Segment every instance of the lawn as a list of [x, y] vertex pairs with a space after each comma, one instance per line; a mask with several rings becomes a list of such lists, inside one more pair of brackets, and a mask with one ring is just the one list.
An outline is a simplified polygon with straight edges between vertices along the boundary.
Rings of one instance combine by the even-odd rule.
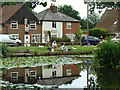
[[[33, 46], [35, 47], [30, 46], [32, 47], [10, 47], [11, 50], [22, 50], [26, 49], [35, 50], [37, 52], [49, 52], [49, 50], [47, 48], [50, 46], [41, 47]], [[68, 46], [66, 47], [72, 50], [70, 51], [75, 51], [77, 52], [80, 51], [78, 52], [83, 51], [91, 51], [95, 49], [97, 47], [91, 46], [86, 47], [88, 46]], [[60, 52], [61, 51], [61, 47], [59, 47], [57, 51]], [[73, 49], [73, 47], [75, 48], [77, 49]]]

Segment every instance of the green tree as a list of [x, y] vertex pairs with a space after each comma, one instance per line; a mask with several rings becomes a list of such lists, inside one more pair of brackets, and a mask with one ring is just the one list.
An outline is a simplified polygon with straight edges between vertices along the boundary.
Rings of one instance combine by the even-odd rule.
[[[108, 9], [112, 8], [110, 9], [120, 8], [120, 1], [108, 2], [102, 2], [105, 0], [101, 1], [103, 0], [99, 0], [99, 2], [95, 1], [94, 2], [90, 2], [88, 3], [90, 7], [90, 12], [93, 13], [94, 13], [94, 10], [97, 9], [99, 10], [99, 13], [101, 13], [103, 9]], [[85, 1], [84, 3], [86, 3]], [[110, 0], [108, 0], [108, 1], [109, 1]]]
[[58, 11], [62, 13], [64, 13], [64, 14], [76, 19], [80, 20], [81, 19], [79, 15], [79, 12], [74, 9], [73, 9], [71, 5], [70, 6], [66, 5], [58, 7]]
[[75, 34], [75, 41], [77, 42], [81, 42], [82, 36], [81, 38], [82, 32], [80, 26]]

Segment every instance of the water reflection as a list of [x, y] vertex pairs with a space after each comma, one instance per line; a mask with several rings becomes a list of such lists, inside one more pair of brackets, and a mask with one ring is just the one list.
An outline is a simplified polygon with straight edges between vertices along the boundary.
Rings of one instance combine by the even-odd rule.
[[96, 81], [100, 87], [101, 88], [120, 88], [120, 77], [119, 79], [120, 75], [120, 71], [118, 70], [113, 69], [109, 68], [99, 68], [101, 69], [97, 69], [95, 72], [97, 78]]
[[10, 83], [17, 84], [21, 83], [28, 84], [34, 84], [36, 83], [42, 85], [54, 85], [58, 86], [65, 83], [70, 82], [75, 79], [79, 77], [80, 77], [81, 64], [45, 64], [47, 65], [43, 65], [35, 67], [17, 67], [9, 69], [2, 69], [3, 71], [2, 76], [2, 80], [5, 81], [9, 81]]

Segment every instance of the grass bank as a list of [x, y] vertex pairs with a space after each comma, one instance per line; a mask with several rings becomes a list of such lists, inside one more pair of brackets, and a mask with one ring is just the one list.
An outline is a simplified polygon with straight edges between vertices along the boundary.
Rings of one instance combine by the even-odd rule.
[[[42, 47], [38, 47], [37, 46], [33, 47], [10, 47], [10, 49], [14, 51], [15, 50], [26, 50], [24, 49], [35, 50], [37, 52], [50, 52], [48, 49], [49, 46]], [[68, 46], [66, 47], [72, 50], [67, 52], [75, 52], [88, 51], [92, 51], [97, 48], [93, 46], [87, 46], [89, 47], [85, 46]], [[64, 51], [61, 51], [61, 47], [60, 46], [56, 52], [62, 52]], [[74, 48], [74, 49], [73, 50], [73, 48]]]

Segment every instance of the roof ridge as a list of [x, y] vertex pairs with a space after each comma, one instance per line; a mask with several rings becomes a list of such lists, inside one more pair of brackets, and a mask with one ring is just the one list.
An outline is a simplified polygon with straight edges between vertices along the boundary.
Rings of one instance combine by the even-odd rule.
[[47, 9], [46, 10], [46, 11], [42, 19], [43, 20], [44, 19], [47, 12], [48, 12], [49, 8]]

